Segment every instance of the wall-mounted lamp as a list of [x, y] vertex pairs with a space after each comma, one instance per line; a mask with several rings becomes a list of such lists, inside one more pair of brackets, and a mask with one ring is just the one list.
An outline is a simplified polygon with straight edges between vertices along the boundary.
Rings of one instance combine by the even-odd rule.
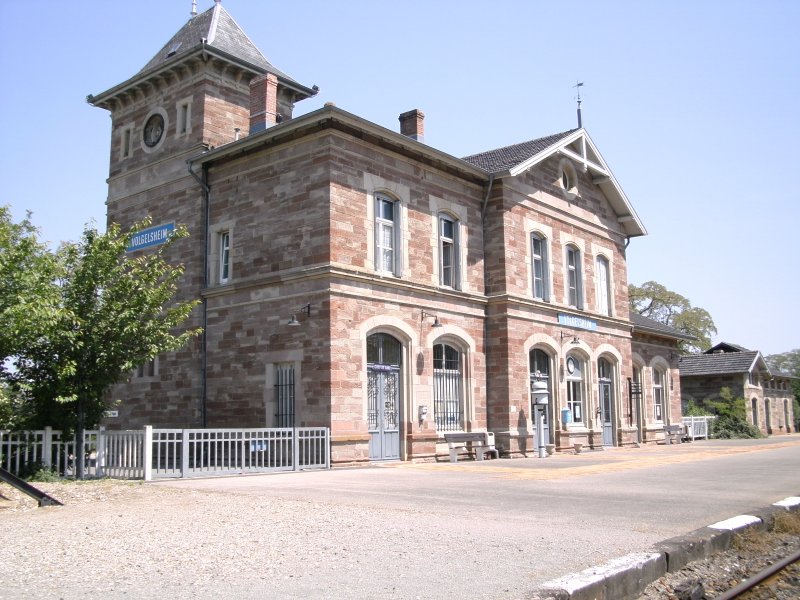
[[563, 345], [563, 343], [564, 339], [570, 337], [574, 337], [573, 338], [570, 343], [572, 345], [578, 345], [580, 344], [580, 340], [578, 336], [568, 333], [566, 333], [563, 331], [560, 332], [561, 336], [561, 341]]
[[308, 318], [310, 316], [311, 304], [307, 304], [302, 307], [296, 310], [295, 314], [293, 314], [287, 324], [289, 326], [299, 326], [300, 324], [296, 317], [298, 313], [304, 312]]
[[433, 328], [441, 328], [442, 326], [438, 316], [434, 314], [427, 312], [423, 310], [422, 312], [421, 319], [423, 322], [427, 318], [433, 318], [434, 322], [432, 325]]

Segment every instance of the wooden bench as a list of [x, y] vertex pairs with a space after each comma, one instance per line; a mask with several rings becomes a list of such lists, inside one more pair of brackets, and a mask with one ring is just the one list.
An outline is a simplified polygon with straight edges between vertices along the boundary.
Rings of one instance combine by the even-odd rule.
[[664, 426], [665, 440], [665, 444], [669, 445], [673, 443], [673, 438], [676, 444], [682, 443], [682, 440], [686, 433], [684, 425], [668, 425]]
[[469, 452], [475, 451], [476, 460], [483, 461], [487, 453], [494, 453], [495, 458], [499, 458], [499, 453], [495, 446], [494, 437], [494, 433], [478, 431], [476, 432], [464, 432], [444, 433], [445, 441], [448, 443], [450, 462], [457, 462], [458, 458], [458, 452], [462, 450]]

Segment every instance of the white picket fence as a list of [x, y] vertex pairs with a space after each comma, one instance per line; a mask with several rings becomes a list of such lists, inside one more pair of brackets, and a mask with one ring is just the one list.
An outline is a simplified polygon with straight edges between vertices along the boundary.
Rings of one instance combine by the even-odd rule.
[[689, 416], [682, 418], [682, 423], [686, 426], [687, 436], [691, 441], [698, 439], [709, 439], [711, 423], [716, 417], [712, 416]]
[[[261, 472], [330, 469], [330, 430], [326, 428], [155, 429], [147, 425], [143, 430], [114, 431], [100, 430], [85, 431], [86, 476], [149, 480], [161, 478], [175, 478]], [[62, 432], [48, 428], [39, 431], [21, 432], [0, 431], [0, 466], [18, 475], [34, 464], [68, 476], [74, 475], [75, 439], [64, 439]]]

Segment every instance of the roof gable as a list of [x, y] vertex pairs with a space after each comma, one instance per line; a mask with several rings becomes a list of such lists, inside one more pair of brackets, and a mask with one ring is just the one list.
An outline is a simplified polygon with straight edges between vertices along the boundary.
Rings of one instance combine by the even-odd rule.
[[469, 156], [462, 159], [492, 173], [496, 177], [517, 176], [552, 156], [558, 154], [568, 157], [584, 170], [593, 174], [593, 183], [598, 186], [616, 214], [619, 223], [627, 236], [632, 237], [646, 235], [647, 231], [624, 192], [584, 128], [580, 128]]
[[710, 375], [743, 374], [758, 370], [771, 374], [769, 369], [759, 351], [738, 351], [736, 352], [719, 352], [712, 354], [702, 354], [683, 356], [678, 363], [681, 376], [701, 376]]
[[714, 354], [722, 352], [726, 353], [737, 352], [750, 352], [750, 350], [738, 345], [725, 342], [721, 342], [704, 352], [707, 354]]

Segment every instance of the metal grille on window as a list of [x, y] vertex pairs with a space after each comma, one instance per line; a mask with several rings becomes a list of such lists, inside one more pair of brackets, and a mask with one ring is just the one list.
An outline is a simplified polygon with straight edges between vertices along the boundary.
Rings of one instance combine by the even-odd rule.
[[276, 422], [278, 427], [294, 427], [295, 423], [295, 378], [294, 365], [290, 363], [276, 365], [275, 379], [276, 415]]
[[435, 421], [437, 429], [441, 431], [461, 430], [463, 426], [462, 421], [462, 403], [461, 399], [462, 377], [460, 361], [460, 352], [451, 346], [444, 344], [438, 344], [433, 347], [434, 383], [434, 403]]

